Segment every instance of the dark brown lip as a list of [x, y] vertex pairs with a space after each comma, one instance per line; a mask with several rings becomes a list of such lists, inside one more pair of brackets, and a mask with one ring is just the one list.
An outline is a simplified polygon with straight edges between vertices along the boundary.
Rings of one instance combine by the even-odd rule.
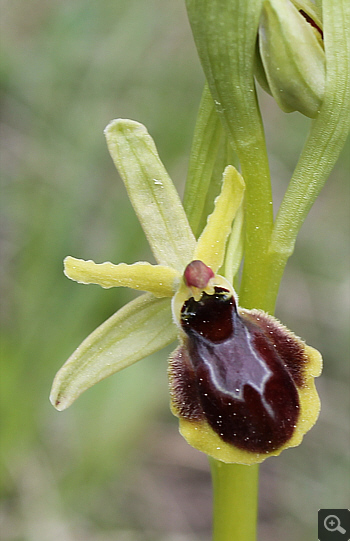
[[222, 287], [215, 287], [215, 292], [212, 296], [204, 292], [198, 302], [192, 297], [184, 303], [181, 313], [181, 326], [186, 336], [177, 359], [173, 359], [173, 371], [178, 395], [175, 399], [180, 411], [187, 418], [206, 419], [213, 430], [226, 442], [250, 452], [269, 453], [283, 446], [292, 436], [299, 417], [300, 407], [297, 386], [298, 379], [288, 367], [294, 363], [302, 370], [304, 357], [302, 347], [296, 339], [292, 350], [290, 334], [271, 317], [262, 313], [257, 316], [253, 311], [239, 314], [232, 293]]

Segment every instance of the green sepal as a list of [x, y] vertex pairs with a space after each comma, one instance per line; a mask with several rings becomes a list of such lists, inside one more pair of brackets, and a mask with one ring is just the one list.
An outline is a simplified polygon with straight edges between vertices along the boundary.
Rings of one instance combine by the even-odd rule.
[[195, 245], [195, 239], [189, 224], [178, 194], [158, 155], [156, 147], [153, 140], [143, 125], [132, 120], [118, 119], [112, 121], [105, 129], [106, 138], [109, 151], [127, 189], [130, 200], [138, 217], [156, 259], [159, 264], [170, 266], [181, 272], [191, 258]]
[[79, 396], [83, 392], [100, 381], [168, 345], [176, 339], [176, 328], [173, 324], [169, 298], [156, 299], [152, 294], [147, 293], [132, 301], [118, 311], [88, 336], [61, 368], [54, 379], [50, 397], [51, 402], [57, 410], [61, 411], [70, 406]]

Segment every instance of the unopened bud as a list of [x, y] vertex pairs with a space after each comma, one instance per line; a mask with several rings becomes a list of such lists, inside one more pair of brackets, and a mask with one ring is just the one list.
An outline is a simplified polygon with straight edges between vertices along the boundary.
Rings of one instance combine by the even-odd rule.
[[263, 7], [259, 30], [259, 46], [256, 74], [258, 80], [262, 87], [272, 95], [282, 110], [286, 112], [298, 111], [309, 117], [315, 117], [319, 109], [323, 99], [325, 83], [325, 58], [322, 35], [321, 23], [317, 17], [314, 5], [304, 0], [265, 0]]

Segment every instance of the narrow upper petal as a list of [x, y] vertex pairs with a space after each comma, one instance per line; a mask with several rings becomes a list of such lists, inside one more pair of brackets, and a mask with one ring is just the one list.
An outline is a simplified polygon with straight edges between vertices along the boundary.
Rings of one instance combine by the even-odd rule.
[[215, 203], [214, 211], [208, 218], [207, 224], [198, 240], [193, 259], [202, 261], [216, 273], [223, 263], [225, 252], [226, 240], [231, 231], [232, 222], [243, 200], [245, 185], [243, 178], [232, 165], [226, 167], [223, 176], [223, 182], [220, 195], [216, 198]]
[[153, 294], [157, 297], [170, 297], [173, 295], [179, 280], [180, 275], [175, 269], [161, 265], [152, 265], [146, 262], [139, 262], [132, 265], [128, 265], [123, 263], [117, 265], [107, 262], [96, 264], [91, 260], [87, 261], [69, 256], [64, 259], [64, 271], [67, 277], [80, 283], [89, 284], [97, 284], [105, 288], [122, 286], [149, 292]]
[[109, 150], [113, 160], [126, 186], [129, 197], [146, 235], [157, 262], [161, 264], [170, 266], [181, 271], [192, 258], [195, 245], [195, 238], [188, 223], [186, 215], [177, 192], [159, 157], [154, 142], [143, 125], [131, 120], [118, 119], [112, 121], [106, 128], [105, 133]]
[[54, 380], [50, 397], [51, 403], [59, 410], [64, 410], [73, 403], [80, 394], [96, 383], [160, 349], [171, 343], [176, 337], [176, 328], [172, 321], [172, 318], [169, 299], [156, 299], [152, 294], [144, 294], [131, 302], [118, 311], [86, 338], [58, 372]]

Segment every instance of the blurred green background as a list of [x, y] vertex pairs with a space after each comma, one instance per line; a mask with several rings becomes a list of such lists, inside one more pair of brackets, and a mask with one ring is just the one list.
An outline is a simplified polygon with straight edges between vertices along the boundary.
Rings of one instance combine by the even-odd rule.
[[[168, 410], [166, 350], [99, 384], [86, 393], [68, 411], [57, 413], [47, 400], [54, 373], [85, 336], [133, 296], [133, 292], [79, 285], [64, 278], [61, 261], [68, 254], [97, 261], [131, 262], [152, 256], [106, 149], [102, 130], [113, 117], [133, 118], [145, 124], [155, 140], [164, 163], [182, 194], [194, 124], [203, 80], [182, 1], [158, 0], [82, 1], [2, 0], [1, 17], [2, 149], [1, 324], [1, 395], [2, 417], [1, 448], [1, 536], [6, 541], [210, 541], [211, 488], [206, 456], [190, 448], [177, 433], [177, 423]], [[324, 353], [325, 371], [318, 384], [323, 406], [319, 422], [305, 438], [303, 445], [266, 461], [261, 470], [260, 541], [288, 541], [316, 539], [317, 509], [346, 507], [350, 497], [346, 481], [349, 471], [349, 301], [349, 143], [303, 228], [281, 288], [276, 315], [306, 341]], [[278, 110], [270, 97], [262, 94], [261, 99], [269, 149], [276, 205], [280, 202], [310, 123], [299, 114], [285, 115]]]

